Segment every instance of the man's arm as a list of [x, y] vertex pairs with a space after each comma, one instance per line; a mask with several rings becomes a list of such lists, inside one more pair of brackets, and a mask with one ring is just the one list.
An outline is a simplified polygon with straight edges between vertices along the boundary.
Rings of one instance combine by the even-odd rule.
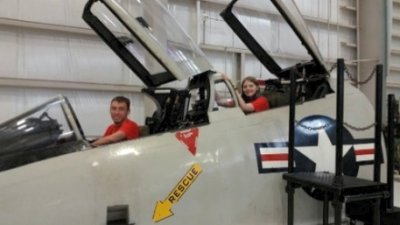
[[111, 135], [105, 137], [101, 137], [91, 144], [94, 148], [95, 147], [102, 145], [114, 143], [122, 140], [126, 139], [126, 135], [124, 131], [118, 130], [118, 131]]

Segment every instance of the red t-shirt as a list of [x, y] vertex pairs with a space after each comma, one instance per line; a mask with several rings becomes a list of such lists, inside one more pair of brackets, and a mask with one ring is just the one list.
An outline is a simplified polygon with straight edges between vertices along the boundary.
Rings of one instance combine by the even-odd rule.
[[269, 107], [269, 103], [268, 100], [263, 96], [258, 97], [256, 100], [250, 103], [252, 104], [254, 108], [254, 112], [258, 112], [263, 111], [269, 109], [270, 105]]
[[120, 125], [112, 124], [109, 126], [103, 136], [104, 137], [111, 135], [120, 130], [125, 133], [126, 137], [126, 140], [129, 140], [134, 139], [139, 137], [139, 129], [138, 125], [134, 122], [128, 119], [126, 119]]

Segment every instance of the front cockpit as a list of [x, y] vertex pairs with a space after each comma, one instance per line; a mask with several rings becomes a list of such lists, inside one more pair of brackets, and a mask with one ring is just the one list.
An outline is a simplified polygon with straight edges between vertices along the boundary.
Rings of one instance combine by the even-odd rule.
[[10, 169], [34, 162], [85, 149], [89, 147], [79, 123], [67, 99], [61, 96], [58, 96], [30, 110], [23, 114], [5, 122], [0, 125], [0, 171]]

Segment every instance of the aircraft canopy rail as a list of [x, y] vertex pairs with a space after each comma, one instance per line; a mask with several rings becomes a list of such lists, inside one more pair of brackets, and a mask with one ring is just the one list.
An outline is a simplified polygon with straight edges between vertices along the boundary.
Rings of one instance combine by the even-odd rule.
[[73, 110], [68, 100], [62, 96], [58, 96], [12, 119], [0, 124], [0, 171], [10, 169], [41, 160], [76, 151], [82, 150], [89, 146], [85, 140], [84, 134]]
[[156, 87], [171, 81], [178, 80], [182, 80], [212, 70], [211, 65], [202, 51], [183, 30], [174, 19], [165, 7], [159, 0], [149, 1], [140, 1], [132, 0], [119, 2], [111, 0], [89, 0], [84, 8], [83, 18], [89, 25], [103, 40], [124, 62], [142, 81], [147, 87]]
[[[301, 43], [306, 49], [308, 54], [311, 56], [308, 62], [300, 62], [300, 63], [285, 69], [283, 69], [271, 55], [271, 49], [267, 47], [268, 44], [275, 43], [271, 37], [271, 30], [260, 32], [259, 28], [256, 33], [251, 31], [252, 26], [246, 19], [246, 15], [241, 15], [238, 8], [237, 10], [234, 5], [240, 1], [238, 0], [233, 0], [221, 13], [222, 17], [249, 49], [270, 72], [280, 78], [289, 79], [290, 69], [297, 66], [297, 70], [301, 71], [305, 70], [306, 77], [318, 77], [323, 78], [329, 75], [329, 73], [316, 44], [301, 15], [295, 3], [291, 0], [271, 0], [272, 4], [268, 1], [264, 1], [265, 11], [271, 11], [271, 9], [275, 9], [277, 14], [281, 14], [283, 18], [289, 25], [292, 30], [284, 28], [285, 36], [295, 35], [299, 38]], [[271, 29], [274, 25], [266, 20], [265, 24]], [[259, 7], [263, 7], [262, 3]], [[264, 11], [264, 9], [259, 10]]]

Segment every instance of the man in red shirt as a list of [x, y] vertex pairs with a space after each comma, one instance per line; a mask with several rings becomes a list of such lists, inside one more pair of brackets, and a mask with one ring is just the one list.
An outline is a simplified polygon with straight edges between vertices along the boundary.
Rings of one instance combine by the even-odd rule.
[[137, 124], [132, 120], [128, 119], [128, 115], [130, 112], [130, 100], [127, 98], [122, 96], [118, 96], [113, 98], [110, 105], [110, 113], [113, 123], [107, 129], [103, 136], [92, 143], [92, 146], [95, 147], [102, 145], [114, 143], [125, 140], [129, 140], [134, 139], [139, 137], [139, 128]]

